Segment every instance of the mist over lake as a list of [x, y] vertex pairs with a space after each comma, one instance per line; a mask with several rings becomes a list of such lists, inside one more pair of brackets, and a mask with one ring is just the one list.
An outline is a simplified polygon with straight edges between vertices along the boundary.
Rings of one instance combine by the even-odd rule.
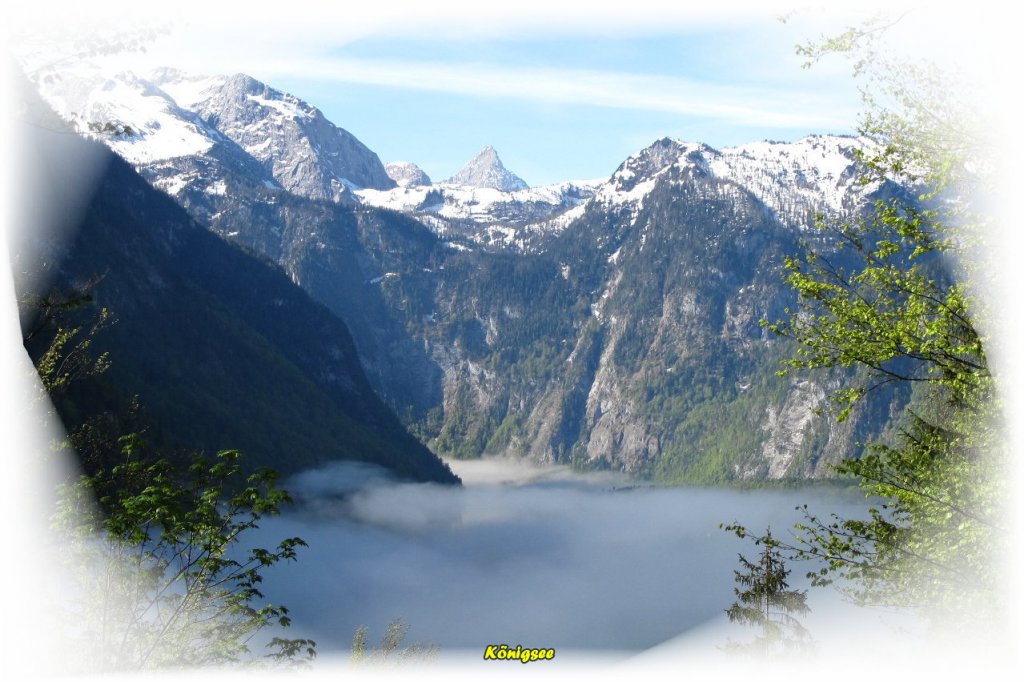
[[[770, 526], [777, 536], [788, 537], [789, 528], [800, 516], [794, 507], [805, 502], [818, 511], [854, 512], [865, 504], [855, 492], [826, 488], [735, 490], [728, 489], [632, 487], [627, 480], [611, 475], [575, 475], [562, 468], [539, 469], [493, 461], [452, 463], [467, 485], [459, 487], [392, 482], [381, 470], [346, 463], [301, 474], [286, 483], [299, 502], [292, 510], [263, 524], [259, 539], [265, 546], [295, 534], [309, 542], [296, 563], [268, 571], [264, 591], [272, 602], [287, 604], [295, 621], [287, 635], [315, 638], [323, 655], [347, 654], [355, 629], [367, 624], [371, 643], [379, 640], [388, 622], [397, 617], [410, 626], [407, 643], [421, 641], [439, 645], [442, 651], [479, 650], [492, 643], [580, 650], [643, 651], [701, 626], [726, 623], [723, 612], [732, 602], [738, 551], [752, 558], [757, 548], [719, 529], [719, 524], [736, 520], [760, 531]], [[793, 563], [792, 585], [803, 585], [807, 566]], [[737, 626], [728, 632], [740, 640], [753, 634]]]

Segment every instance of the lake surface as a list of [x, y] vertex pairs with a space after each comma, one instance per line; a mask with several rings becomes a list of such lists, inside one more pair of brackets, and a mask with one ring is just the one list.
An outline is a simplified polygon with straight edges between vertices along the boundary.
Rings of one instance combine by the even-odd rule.
[[[288, 636], [308, 636], [318, 641], [321, 655], [347, 654], [355, 629], [366, 624], [371, 642], [378, 641], [388, 623], [397, 617], [410, 626], [407, 642], [430, 641], [445, 651], [465, 650], [480, 653], [488, 643], [633, 654], [683, 635], [725, 625], [724, 610], [732, 603], [737, 553], [753, 556], [757, 549], [718, 528], [734, 519], [758, 531], [769, 527], [783, 538], [800, 515], [794, 508], [805, 502], [818, 511], [858, 512], [865, 504], [856, 492], [825, 488], [751, 490], [632, 487], [627, 480], [610, 475], [577, 476], [560, 467], [539, 469], [506, 462], [452, 462], [466, 484], [461, 488], [392, 482], [376, 470], [344, 464], [303, 474], [286, 483], [300, 503], [283, 516], [265, 521], [259, 532], [265, 547], [293, 534], [309, 542], [296, 562], [268, 571], [264, 591], [273, 602], [287, 604], [295, 621]], [[793, 564], [792, 584], [803, 585], [806, 565]], [[741, 640], [753, 634], [737, 626], [727, 630]]]

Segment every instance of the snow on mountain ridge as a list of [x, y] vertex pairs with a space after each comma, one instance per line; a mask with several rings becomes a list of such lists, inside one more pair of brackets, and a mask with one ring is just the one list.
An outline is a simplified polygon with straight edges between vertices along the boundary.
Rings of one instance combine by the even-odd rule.
[[864, 149], [869, 142], [862, 138], [816, 135], [802, 138], [794, 142], [757, 142], [726, 149], [709, 160], [711, 171], [717, 176], [733, 180], [747, 188], [782, 218], [795, 218], [801, 214], [825, 211], [841, 214], [849, 212], [868, 193], [876, 188], [875, 184], [861, 185], [858, 179], [859, 173], [858, 150]]
[[210, 91], [224, 87], [229, 77], [191, 74], [175, 69], [166, 67], [155, 70], [148, 75], [148, 80], [156, 85], [173, 97], [177, 104], [185, 109], [192, 110], [198, 102], [202, 101], [210, 96]]
[[569, 181], [546, 186], [507, 191], [486, 187], [482, 188], [459, 185], [408, 186], [386, 191], [367, 189], [359, 190], [355, 193], [364, 204], [397, 211], [431, 215], [449, 220], [486, 224], [501, 222], [524, 224], [536, 219], [575, 205], [589, 198], [601, 181]]
[[418, 166], [414, 163], [406, 161], [396, 161], [385, 164], [385, 171], [391, 179], [395, 181], [399, 187], [403, 188], [430, 185], [433, 183], [428, 175]]
[[469, 240], [487, 246], [525, 250], [536, 248], [546, 237], [563, 231], [595, 201], [603, 211], [615, 210], [627, 221], [635, 221], [647, 196], [670, 171], [691, 168], [697, 173], [727, 181], [758, 198], [782, 223], [798, 229], [808, 228], [817, 212], [847, 213], [856, 209], [875, 186], [859, 184], [856, 150], [865, 143], [862, 139], [838, 136], [810, 136], [790, 143], [758, 142], [718, 150], [707, 145], [664, 137], [627, 158], [608, 179], [588, 182], [561, 183], [540, 188], [513, 191], [442, 184], [426, 188], [401, 188], [388, 192], [360, 191], [356, 193], [363, 203], [409, 213], [439, 234], [461, 233]]
[[701, 164], [701, 154], [715, 152], [712, 148], [703, 144], [691, 143], [667, 137], [658, 140], [650, 145], [627, 158], [612, 175], [608, 182], [619, 191], [630, 191], [638, 183], [648, 180], [661, 173], [669, 167], [685, 159]]
[[689, 166], [709, 175], [733, 182], [755, 195], [784, 223], [805, 225], [815, 213], [823, 211], [846, 215], [877, 186], [859, 184], [857, 151], [868, 143], [864, 139], [845, 136], [811, 135], [792, 142], [756, 142], [717, 150], [707, 145], [664, 137], [628, 158], [594, 198], [607, 204], [638, 205], [654, 187], [657, 179], [670, 168]]
[[485, 226], [473, 239], [479, 243], [522, 250], [538, 249], [546, 238], [564, 231], [595, 202], [602, 211], [615, 210], [624, 221], [635, 222], [646, 198], [670, 171], [689, 168], [700, 174], [728, 181], [738, 190], [752, 194], [782, 223], [795, 229], [806, 229], [813, 224], [814, 216], [822, 212], [846, 216], [862, 206], [868, 195], [877, 189], [877, 183], [860, 184], [857, 151], [865, 146], [867, 140], [843, 136], [813, 135], [791, 142], [758, 142], [717, 150], [705, 144], [664, 137], [627, 158], [608, 180], [593, 185], [593, 197], [563, 211], [552, 212], [547, 218], [524, 224], [493, 224]]
[[[82, 132], [99, 134], [109, 146], [140, 168], [148, 167], [150, 180], [174, 195], [195, 184], [222, 187], [225, 177], [244, 177], [306, 197], [339, 201], [357, 201], [411, 214], [439, 233], [454, 233], [479, 243], [518, 244], [524, 240], [509, 235], [525, 228], [532, 241], [565, 229], [591, 199], [608, 208], [636, 217], [645, 199], [671, 169], [687, 168], [731, 182], [757, 197], [782, 223], [805, 228], [818, 212], [846, 213], [856, 208], [875, 187], [859, 184], [856, 149], [866, 142], [852, 137], [812, 136], [793, 142], [756, 142], [718, 150], [704, 144], [663, 137], [627, 158], [609, 178], [601, 182], [569, 182], [533, 189], [505, 168], [493, 147], [487, 146], [447, 182], [436, 185], [414, 164], [405, 161], [384, 167], [377, 156], [347, 132], [327, 120], [317, 108], [241, 73], [230, 76], [198, 76], [163, 68], [142, 79], [127, 72], [108, 77], [77, 67], [55, 83], [40, 84], [45, 97]], [[207, 160], [197, 165], [196, 156]]]
[[225, 79], [220, 87], [208, 87], [197, 92], [194, 82], [185, 90], [197, 98], [189, 104], [202, 118], [240, 146], [265, 166], [283, 188], [300, 196], [337, 201], [350, 193], [350, 186], [387, 189], [395, 186], [376, 155], [352, 135], [327, 120], [319, 109], [293, 96], [274, 89], [244, 74], [236, 74]]

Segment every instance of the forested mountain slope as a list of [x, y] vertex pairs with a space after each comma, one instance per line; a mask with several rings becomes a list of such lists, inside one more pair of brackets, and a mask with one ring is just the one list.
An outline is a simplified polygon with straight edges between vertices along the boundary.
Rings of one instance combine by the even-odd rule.
[[367, 383], [346, 325], [292, 283], [285, 273], [261, 256], [227, 242], [190, 218], [169, 196], [152, 188], [124, 161], [97, 144], [44, 126], [28, 128], [40, 175], [48, 181], [44, 189], [57, 204], [69, 187], [86, 187], [83, 205], [52, 214], [48, 224], [29, 225], [36, 254], [15, 254], [18, 268], [43, 275], [31, 291], [20, 290], [26, 315], [31, 315], [31, 295], [74, 290], [92, 282], [93, 305], [74, 311], [72, 320], [91, 321], [101, 306], [109, 309], [115, 322], [98, 332], [91, 352], [109, 354], [112, 366], [104, 376], [67, 397], [58, 407], [69, 426], [103, 406], [113, 408], [137, 394], [151, 427], [146, 437], [174, 450], [240, 448], [249, 466], [269, 466], [286, 473], [341, 459], [373, 462], [413, 480], [457, 482], [446, 466], [409, 434]]

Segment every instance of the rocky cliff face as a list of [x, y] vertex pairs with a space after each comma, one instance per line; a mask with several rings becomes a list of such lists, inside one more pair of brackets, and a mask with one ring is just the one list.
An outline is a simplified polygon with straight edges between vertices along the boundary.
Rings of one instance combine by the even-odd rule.
[[[612, 468], [673, 481], [718, 481], [733, 478], [777, 478], [827, 475], [827, 464], [857, 452], [856, 443], [883, 429], [893, 413], [887, 408], [905, 398], [889, 394], [880, 401], [887, 409], [859, 413], [843, 426], [813, 413], [842, 379], [839, 373], [779, 379], [773, 372], [792, 349], [760, 327], [761, 319], [777, 319], [794, 302], [781, 277], [782, 256], [796, 252], [798, 241], [818, 211], [838, 216], [860, 210], [871, 197], [893, 188], [853, 183], [856, 140], [809, 138], [779, 150], [772, 144], [759, 149], [770, 160], [790, 160], [756, 167], [749, 149], [718, 151], [705, 146], [662, 139], [629, 159], [593, 195], [555, 220], [510, 229], [531, 239], [511, 243], [517, 265], [489, 284], [490, 268], [478, 267], [474, 292], [451, 296], [473, 312], [460, 339], [478, 338], [475, 352], [448, 353], [441, 363], [446, 369], [445, 421], [435, 446], [458, 454], [501, 452], [543, 461]], [[447, 317], [459, 316], [459, 306], [450, 306]]]

